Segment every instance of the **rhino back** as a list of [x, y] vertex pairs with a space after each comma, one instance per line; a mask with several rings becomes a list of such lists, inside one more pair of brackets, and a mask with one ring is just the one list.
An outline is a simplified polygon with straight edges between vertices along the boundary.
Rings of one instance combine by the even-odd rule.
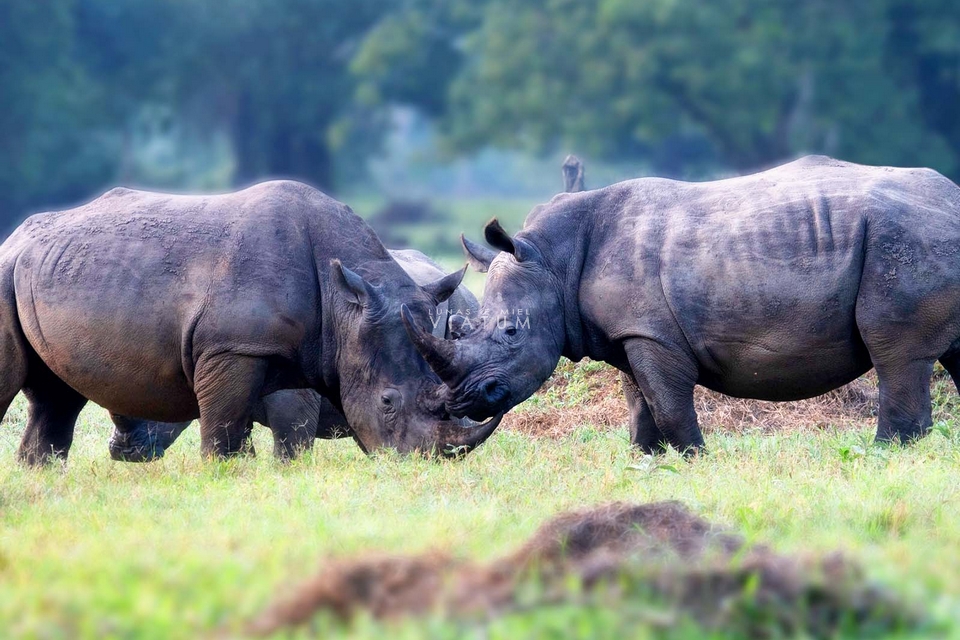
[[367, 227], [344, 206], [303, 184], [271, 181], [229, 195], [181, 196], [116, 189], [77, 209], [31, 217], [0, 247], [0, 263], [13, 263], [18, 314], [28, 341], [53, 371], [87, 397], [118, 412], [170, 420], [192, 418], [197, 409], [192, 392], [192, 366], [203, 350], [293, 357], [318, 330], [319, 288], [317, 263], [347, 246], [355, 254], [381, 260], [386, 254]]
[[[734, 395], [774, 399], [805, 397], [836, 386], [870, 368], [869, 359], [856, 328], [856, 306], [863, 273], [870, 270], [871, 257], [898, 250], [916, 257], [913, 263], [942, 285], [960, 285], [960, 264], [954, 257], [960, 244], [960, 188], [933, 171], [860, 166], [815, 156], [750, 176], [706, 183], [687, 183], [657, 179], [638, 179], [601, 190], [566, 197], [564, 208], [570, 210], [570, 198], [583, 197], [581, 208], [588, 218], [579, 294], [580, 309], [594, 345], [612, 345], [630, 337], [644, 337], [676, 344], [689, 344], [701, 364], [703, 384]], [[524, 229], [533, 236], [548, 226], [549, 206]], [[899, 287], [915, 285], [900, 276]]]

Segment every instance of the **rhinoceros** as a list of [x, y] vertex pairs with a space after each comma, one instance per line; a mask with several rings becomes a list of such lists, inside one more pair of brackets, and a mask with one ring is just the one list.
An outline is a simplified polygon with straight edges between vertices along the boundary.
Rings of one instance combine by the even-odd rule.
[[631, 421], [631, 442], [649, 453], [660, 453], [667, 443], [688, 454], [705, 446], [692, 400], [695, 384], [732, 396], [778, 401], [808, 398], [830, 391], [875, 368], [879, 381], [878, 440], [907, 442], [923, 436], [931, 426], [930, 377], [936, 360], [960, 383], [960, 187], [933, 170], [862, 166], [817, 155], [753, 175], [699, 184], [647, 177], [576, 194], [562, 194], [531, 211], [521, 231], [511, 238], [495, 218], [485, 228], [486, 241], [501, 252], [491, 261], [480, 314], [487, 320], [458, 341], [444, 341], [426, 332], [410, 310], [402, 309], [406, 328], [425, 359], [448, 387], [446, 405], [449, 413], [478, 419], [501, 414], [531, 395], [550, 375], [561, 356], [604, 360], [628, 374], [635, 385], [636, 421]]
[[0, 247], [0, 415], [22, 388], [29, 403], [29, 418], [17, 457], [29, 465], [67, 456], [79, 412], [89, 399], [115, 413], [171, 423], [199, 417], [203, 455], [226, 456], [241, 452], [253, 406], [260, 397], [284, 388], [311, 388], [327, 396], [348, 419], [357, 442], [365, 451], [386, 446], [402, 451], [464, 449], [480, 444], [499, 420], [465, 429], [447, 415], [437, 394], [439, 383], [409, 341], [400, 321], [400, 304], [427, 331], [431, 310], [452, 294], [462, 278], [462, 271], [420, 288], [396, 262], [369, 227], [347, 207], [303, 183], [273, 180], [227, 195], [188, 196], [116, 189], [79, 208], [31, 216]]
[[[271, 429], [274, 442], [274, 454], [278, 459], [288, 460], [294, 458], [299, 452], [312, 446], [314, 438], [329, 439], [349, 436], [351, 432], [345, 417], [330, 401], [311, 389], [288, 389], [272, 393], [255, 404], [251, 416], [252, 420]], [[128, 418], [124, 416], [112, 415], [116, 428], [110, 442], [110, 455], [116, 460], [131, 462], [148, 462], [163, 456], [164, 452], [192, 422], [166, 423]], [[431, 318], [434, 335], [457, 338], [457, 327], [450, 324], [449, 317], [469, 319], [477, 313], [479, 306], [475, 296], [462, 284]], [[413, 250], [389, 250], [390, 254], [418, 285], [426, 285], [444, 277], [444, 273], [438, 265], [421, 252]]]

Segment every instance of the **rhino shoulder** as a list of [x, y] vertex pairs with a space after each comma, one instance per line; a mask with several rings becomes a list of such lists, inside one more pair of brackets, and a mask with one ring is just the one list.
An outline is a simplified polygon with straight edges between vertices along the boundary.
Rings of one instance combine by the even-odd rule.
[[781, 165], [781, 168], [792, 167], [800, 168], [809, 166], [814, 167], [847, 167], [860, 166], [850, 162], [844, 161], [825, 155], [811, 154], [799, 158], [791, 162]]
[[259, 215], [288, 221], [293, 218], [302, 220], [310, 226], [319, 224], [321, 229], [331, 229], [343, 232], [364, 227], [362, 219], [347, 205], [329, 196], [313, 186], [293, 180], [272, 180], [259, 183], [236, 193], [234, 197], [241, 198], [244, 208], [256, 210]]
[[269, 198], [282, 205], [308, 204], [321, 204], [327, 207], [352, 211], [348, 206], [334, 199], [313, 186], [294, 180], [270, 180], [253, 185], [236, 193], [239, 196], [254, 199]]

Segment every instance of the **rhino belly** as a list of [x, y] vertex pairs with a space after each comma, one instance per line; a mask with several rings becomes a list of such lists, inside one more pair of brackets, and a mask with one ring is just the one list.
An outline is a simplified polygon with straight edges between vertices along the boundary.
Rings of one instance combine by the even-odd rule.
[[782, 401], [814, 397], [848, 383], [871, 368], [870, 357], [857, 329], [855, 313], [855, 290], [851, 287], [828, 288], [822, 281], [820, 292], [830, 292], [826, 297], [812, 296], [805, 292], [780, 289], [775, 296], [744, 297], [736, 307], [723, 305], [714, 313], [701, 316], [696, 328], [690, 332], [700, 356], [702, 384], [725, 394], [754, 399]]
[[811, 340], [804, 348], [794, 345], [790, 348], [758, 342], [716, 342], [710, 346], [710, 365], [702, 368], [699, 383], [713, 390], [736, 397], [775, 401], [799, 400], [823, 394], [850, 382], [871, 369], [872, 365], [868, 353], [860, 340], [829, 344]]

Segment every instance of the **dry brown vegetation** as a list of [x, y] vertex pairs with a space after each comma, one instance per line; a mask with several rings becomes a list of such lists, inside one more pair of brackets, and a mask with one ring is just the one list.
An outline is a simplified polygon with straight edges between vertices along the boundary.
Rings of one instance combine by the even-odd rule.
[[831, 636], [841, 629], [888, 629], [909, 624], [916, 617], [890, 595], [866, 582], [858, 568], [837, 554], [821, 561], [777, 555], [764, 547], [746, 547], [741, 538], [707, 522], [674, 501], [645, 504], [616, 503], [562, 514], [548, 521], [517, 551], [484, 566], [443, 555], [379, 556], [327, 562], [317, 576], [268, 609], [250, 625], [252, 634], [266, 635], [288, 627], [304, 625], [323, 610], [345, 621], [362, 611], [380, 620], [431, 614], [476, 621], [524, 608], [563, 602], [601, 602], [606, 606], [643, 604], [641, 618], [651, 625], [674, 625], [681, 618], [692, 619], [704, 627], [732, 631], [751, 637], [766, 637], [803, 632], [819, 637]]
[[[697, 386], [695, 394], [695, 404], [703, 432], [782, 432], [800, 429], [857, 428], [872, 425], [876, 411], [877, 389], [875, 376], [871, 373], [837, 390], [815, 398], [793, 402], [770, 402], [732, 398]], [[599, 363], [576, 364], [565, 362], [535, 396], [536, 400], [508, 413], [501, 428], [513, 430], [531, 435], [560, 438], [583, 425], [616, 428], [625, 427], [628, 418], [618, 370]]]

